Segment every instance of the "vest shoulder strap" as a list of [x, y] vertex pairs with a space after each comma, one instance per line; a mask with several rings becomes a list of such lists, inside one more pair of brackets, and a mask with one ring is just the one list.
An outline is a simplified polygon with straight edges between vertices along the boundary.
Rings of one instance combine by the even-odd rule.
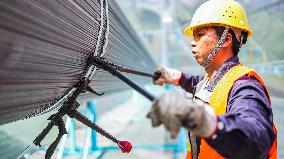
[[215, 87], [210, 98], [210, 102], [209, 103], [215, 110], [218, 115], [223, 114], [226, 112], [227, 101], [228, 99], [229, 93], [235, 81], [241, 77], [245, 75], [247, 75], [255, 78], [261, 83], [265, 90], [268, 95], [270, 101], [270, 98], [266, 87], [263, 81], [253, 69], [243, 66], [241, 64], [239, 65], [238, 65], [229, 70], [220, 80]]

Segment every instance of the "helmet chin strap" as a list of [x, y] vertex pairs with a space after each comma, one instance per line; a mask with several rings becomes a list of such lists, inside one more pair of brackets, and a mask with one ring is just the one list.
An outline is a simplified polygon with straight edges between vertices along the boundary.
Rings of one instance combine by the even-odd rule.
[[234, 32], [235, 36], [240, 44], [239, 48], [241, 48], [243, 44], [243, 39], [242, 30], [237, 28], [232, 28], [232, 29]]
[[208, 64], [214, 60], [221, 47], [224, 43], [226, 38], [227, 33], [228, 35], [229, 28], [226, 28], [223, 33], [221, 37], [217, 43], [214, 49], [213, 50], [204, 61], [201, 65], [202, 66], [205, 68]]

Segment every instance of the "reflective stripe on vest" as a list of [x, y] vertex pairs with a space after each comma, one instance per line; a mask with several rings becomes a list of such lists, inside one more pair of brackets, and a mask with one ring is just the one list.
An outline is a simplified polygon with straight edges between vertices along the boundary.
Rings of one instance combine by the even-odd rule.
[[[217, 115], [220, 115], [226, 113], [227, 101], [229, 94], [230, 91], [235, 81], [241, 77], [245, 75], [247, 75], [255, 78], [261, 83], [265, 90], [268, 95], [269, 96], [267, 89], [264, 83], [261, 78], [257, 75], [257, 73], [250, 68], [245, 67], [241, 65], [238, 65], [229, 70], [221, 79], [217, 84], [214, 89], [210, 98], [210, 100], [209, 105], [213, 107]], [[215, 159], [223, 159], [223, 157], [215, 150], [209, 145], [207, 143], [203, 138], [201, 141], [199, 157], [199, 159], [208, 159], [206, 158]], [[277, 159], [277, 132], [276, 128], [273, 123], [273, 129], [276, 135], [276, 138], [269, 152], [269, 159]], [[191, 159], [191, 155], [190, 151], [188, 151], [186, 159]], [[271, 100], [270, 97], [269, 98], [271, 104]]]

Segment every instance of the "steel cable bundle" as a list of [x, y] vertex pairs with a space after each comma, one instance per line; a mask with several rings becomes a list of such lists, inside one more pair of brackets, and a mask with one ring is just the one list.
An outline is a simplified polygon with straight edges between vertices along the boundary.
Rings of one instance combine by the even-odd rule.
[[[155, 66], [154, 63], [142, 45], [136, 34], [118, 6], [113, 0], [55, 0], [51, 1], [41, 0], [0, 0], [0, 66], [0, 125], [10, 122], [44, 113], [60, 106], [57, 102], [67, 95], [74, 86], [87, 72], [91, 64], [88, 62], [88, 58], [92, 55], [102, 56], [111, 62], [144, 71], [151, 72]], [[128, 87], [116, 78], [104, 71], [97, 71], [93, 77], [91, 87], [100, 92], [118, 90], [123, 89]], [[134, 77], [140, 83], [146, 83], [144, 78]]]

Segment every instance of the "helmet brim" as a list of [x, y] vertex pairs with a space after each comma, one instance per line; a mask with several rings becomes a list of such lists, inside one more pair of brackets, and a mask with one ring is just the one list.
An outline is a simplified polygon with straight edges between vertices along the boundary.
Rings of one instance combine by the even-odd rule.
[[193, 36], [193, 33], [195, 29], [205, 27], [218, 26], [229, 27], [241, 29], [248, 32], [248, 35], [249, 37], [252, 36], [253, 32], [250, 30], [242, 28], [234, 27], [236, 26], [231, 26], [226, 24], [214, 23], [207, 23], [209, 24], [205, 24], [196, 26], [190, 26], [184, 29], [184, 35], [187, 36]]

